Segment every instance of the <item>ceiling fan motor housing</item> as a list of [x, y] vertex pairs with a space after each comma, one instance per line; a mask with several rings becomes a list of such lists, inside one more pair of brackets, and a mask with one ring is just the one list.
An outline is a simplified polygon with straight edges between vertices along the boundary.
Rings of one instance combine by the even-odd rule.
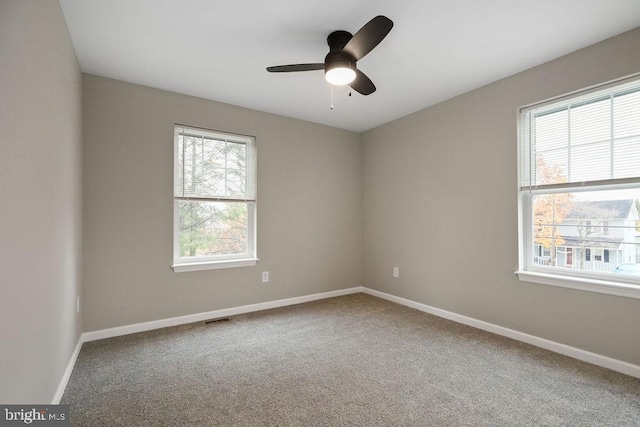
[[335, 31], [329, 34], [327, 38], [327, 42], [330, 48], [330, 52], [338, 52], [342, 51], [344, 47], [351, 39], [353, 35], [347, 31], [339, 30], [340, 31]]
[[355, 70], [356, 66], [356, 59], [350, 54], [342, 50], [353, 36], [350, 32], [340, 30], [332, 32], [327, 38], [327, 42], [330, 48], [330, 52], [325, 56], [325, 74], [332, 69], [337, 68], [347, 68]]
[[330, 52], [325, 58], [325, 73], [330, 70], [336, 68], [347, 68], [355, 70], [356, 59], [350, 55], [344, 52]]

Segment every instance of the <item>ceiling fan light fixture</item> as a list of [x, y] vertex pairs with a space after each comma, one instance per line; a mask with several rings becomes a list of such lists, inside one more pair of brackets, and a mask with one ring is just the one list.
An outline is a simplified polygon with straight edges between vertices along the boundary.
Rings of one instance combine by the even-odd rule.
[[368, 22], [353, 35], [349, 31], [339, 30], [331, 32], [326, 39], [329, 46], [329, 52], [326, 56], [324, 63], [310, 63], [283, 65], [267, 67], [268, 72], [277, 73], [322, 70], [324, 69], [326, 81], [333, 85], [349, 85], [355, 91], [363, 95], [369, 95], [376, 91], [376, 87], [366, 74], [357, 68], [356, 63], [377, 46], [387, 35], [393, 27], [393, 21], [379, 14]]
[[327, 66], [325, 73], [325, 77], [326, 81], [333, 85], [346, 85], [352, 82], [356, 78], [356, 73], [350, 63], [336, 63], [331, 66]]

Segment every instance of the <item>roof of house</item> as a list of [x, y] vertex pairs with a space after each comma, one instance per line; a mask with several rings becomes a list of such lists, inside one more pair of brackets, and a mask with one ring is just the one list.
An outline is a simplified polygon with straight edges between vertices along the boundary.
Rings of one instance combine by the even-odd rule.
[[620, 238], [616, 238], [600, 236], [584, 240], [579, 237], [563, 237], [564, 242], [561, 246], [572, 247], [579, 247], [581, 246], [589, 248], [598, 248], [615, 250], [619, 249], [624, 239]]
[[[634, 199], [628, 199], [624, 200], [615, 200], [593, 201], [579, 201], [573, 202], [573, 207], [565, 219], [588, 219], [589, 213], [596, 213], [599, 211], [607, 212], [606, 217], [609, 218], [627, 218], [629, 214], [630, 210], [633, 206], [635, 201]], [[594, 215], [594, 219], [599, 216]]]

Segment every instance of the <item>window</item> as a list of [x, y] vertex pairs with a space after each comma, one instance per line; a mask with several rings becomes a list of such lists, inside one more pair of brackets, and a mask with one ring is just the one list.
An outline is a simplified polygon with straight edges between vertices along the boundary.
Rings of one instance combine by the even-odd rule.
[[603, 256], [603, 250], [601, 249], [595, 249], [594, 252], [594, 261], [601, 262], [602, 262]]
[[[522, 108], [519, 117], [519, 174], [520, 244], [519, 279], [526, 281], [640, 298], [640, 267], [637, 263], [640, 251], [640, 75]], [[550, 257], [540, 256], [548, 251]]]
[[256, 154], [254, 138], [176, 125], [174, 131], [174, 249], [173, 269], [177, 272], [256, 265]]

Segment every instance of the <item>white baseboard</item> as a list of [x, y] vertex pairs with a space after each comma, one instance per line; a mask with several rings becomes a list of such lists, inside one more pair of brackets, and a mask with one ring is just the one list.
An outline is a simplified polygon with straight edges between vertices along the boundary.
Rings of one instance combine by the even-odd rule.
[[440, 317], [473, 327], [520, 341], [561, 354], [599, 366], [603, 367], [628, 375], [635, 377], [640, 378], [640, 366], [556, 342], [490, 323], [427, 305], [372, 289], [363, 287], [363, 292], [367, 294], [391, 301], [403, 305]]
[[356, 287], [290, 298], [224, 309], [152, 321], [94, 331], [82, 333], [82, 338], [83, 342], [87, 342], [107, 338], [175, 326], [235, 315], [287, 306], [350, 294], [363, 292], [363, 287]]
[[298, 304], [361, 292], [463, 324], [520, 341], [580, 360], [628, 375], [640, 378], [640, 366], [545, 339], [469, 317], [361, 286], [350, 288], [242, 306], [164, 319], [83, 333], [80, 337], [68, 364], [51, 404], [58, 404], [63, 394], [72, 372], [83, 343], [108, 338], [207, 320]]
[[68, 363], [62, 378], [52, 400], [51, 404], [55, 405], [59, 404], [67, 385], [71, 375], [77, 359], [81, 349], [83, 341], [82, 334], [78, 340], [73, 352]]

